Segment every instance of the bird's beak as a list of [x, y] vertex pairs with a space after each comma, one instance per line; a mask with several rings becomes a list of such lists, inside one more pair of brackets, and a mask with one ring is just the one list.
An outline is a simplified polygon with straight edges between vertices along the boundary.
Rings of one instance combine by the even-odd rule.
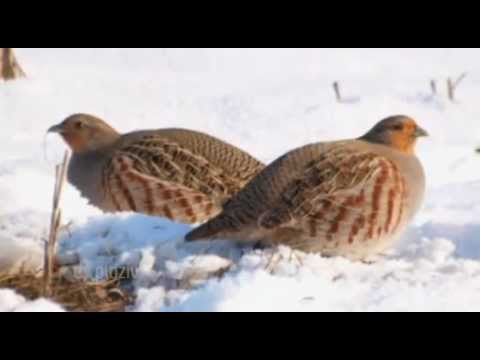
[[425, 137], [429, 136], [428, 132], [422, 128], [418, 126], [417, 127], [414, 133], [415, 138], [416, 137]]
[[64, 131], [62, 125], [60, 124], [56, 125], [55, 125], [49, 128], [47, 132], [50, 133], [62, 133]]

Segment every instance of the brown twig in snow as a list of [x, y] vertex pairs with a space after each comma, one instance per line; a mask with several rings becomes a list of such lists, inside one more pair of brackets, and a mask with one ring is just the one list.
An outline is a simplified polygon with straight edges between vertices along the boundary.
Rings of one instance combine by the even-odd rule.
[[49, 238], [45, 245], [44, 264], [44, 296], [48, 297], [52, 296], [51, 289], [52, 276], [54, 271], [54, 266], [56, 255], [56, 246], [59, 230], [61, 223], [61, 212], [60, 203], [62, 191], [64, 186], [67, 168], [69, 159], [68, 152], [65, 152], [64, 158], [62, 164], [56, 166], [55, 171], [55, 179], [53, 199]]

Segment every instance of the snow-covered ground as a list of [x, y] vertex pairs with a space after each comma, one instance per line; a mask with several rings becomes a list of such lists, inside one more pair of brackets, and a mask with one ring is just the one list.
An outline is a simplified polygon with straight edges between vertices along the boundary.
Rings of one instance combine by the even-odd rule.
[[61, 306], [52, 302], [42, 298], [34, 301], [28, 301], [20, 295], [16, 294], [13, 290], [7, 289], [0, 289], [0, 312], [62, 312], [64, 311]]
[[[238, 145], [267, 163], [290, 149], [306, 143], [361, 135], [384, 116], [401, 113], [415, 118], [432, 136], [419, 143], [417, 151], [426, 169], [428, 190], [424, 206], [393, 253], [374, 264], [353, 263], [341, 258], [326, 259], [319, 256], [293, 253], [287, 248], [266, 251], [241, 249], [229, 244], [183, 244], [181, 240], [190, 227], [136, 214], [106, 215], [89, 206], [71, 186], [66, 187], [62, 204], [66, 226], [62, 233], [61, 253], [80, 253], [82, 271], [90, 277], [100, 277], [117, 264], [128, 264], [134, 270], [137, 300], [131, 311], [480, 311], [480, 154], [473, 152], [480, 143], [480, 49], [17, 49], [18, 60], [29, 75], [28, 79], [0, 84], [0, 269], [14, 269], [24, 264], [34, 267], [40, 266], [50, 212], [54, 164], [60, 160], [65, 146], [55, 135], [44, 136], [46, 129], [72, 113], [85, 112], [100, 116], [122, 132], [141, 128], [186, 127], [210, 133]], [[61, 309], [43, 300], [29, 303], [9, 290], [0, 290], [0, 310], [57, 310]], [[445, 79], [449, 76], [456, 77], [465, 71], [469, 72], [457, 91], [457, 104], [447, 101]], [[339, 80], [345, 104], [336, 103], [331, 84]], [[227, 267], [223, 277], [204, 281], [205, 274]], [[432, 98], [429, 85], [430, 79], [436, 79], [440, 94]]]

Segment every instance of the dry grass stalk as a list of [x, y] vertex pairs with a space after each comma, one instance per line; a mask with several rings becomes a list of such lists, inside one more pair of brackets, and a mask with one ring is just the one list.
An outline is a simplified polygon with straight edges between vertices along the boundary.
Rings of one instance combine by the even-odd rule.
[[26, 76], [24, 72], [18, 63], [16, 59], [12, 48], [0, 48], [0, 79], [9, 80], [13, 80], [17, 78]]
[[466, 77], [467, 73], [463, 73], [454, 81], [450, 78], [447, 79], [447, 85], [448, 97], [451, 102], [455, 101], [455, 91], [458, 86], [465, 77]]
[[54, 269], [54, 261], [56, 257], [56, 246], [58, 238], [59, 229], [61, 224], [61, 211], [60, 204], [61, 196], [65, 181], [69, 158], [68, 152], [65, 152], [62, 164], [56, 166], [55, 171], [55, 180], [50, 227], [49, 238], [45, 245], [44, 272], [44, 288], [43, 295], [49, 298], [52, 294], [52, 290], [51, 286]]
[[432, 93], [433, 96], [436, 96], [437, 94], [437, 89], [436, 82], [435, 80], [431, 80], [430, 82], [430, 86]]
[[335, 93], [336, 99], [337, 102], [341, 103], [342, 101], [341, 93], [340, 92], [339, 84], [336, 80], [332, 85]]

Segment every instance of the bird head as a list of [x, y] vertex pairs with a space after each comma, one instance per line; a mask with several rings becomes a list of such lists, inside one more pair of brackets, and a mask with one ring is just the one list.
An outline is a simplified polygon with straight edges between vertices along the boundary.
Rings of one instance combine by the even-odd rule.
[[404, 153], [413, 154], [416, 143], [418, 138], [428, 136], [428, 133], [422, 128], [412, 119], [406, 116], [398, 115], [386, 118], [377, 123], [369, 132], [362, 137], [361, 139], [374, 143], [384, 144]]
[[64, 140], [71, 149], [73, 153], [80, 153], [98, 150], [105, 146], [109, 145], [115, 141], [120, 136], [118, 132], [102, 120], [93, 116], [85, 114], [75, 114], [70, 116], [60, 123], [49, 128], [48, 133], [58, 133]]

